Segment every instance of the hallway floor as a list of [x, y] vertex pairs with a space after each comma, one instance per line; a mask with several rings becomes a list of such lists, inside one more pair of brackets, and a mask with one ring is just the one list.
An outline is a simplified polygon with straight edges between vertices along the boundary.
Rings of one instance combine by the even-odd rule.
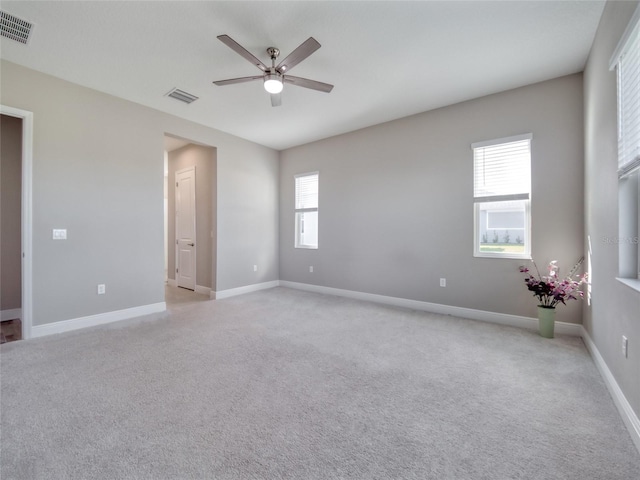
[[20, 319], [13, 319], [0, 322], [0, 344], [3, 343], [20, 340], [22, 339], [22, 327]]

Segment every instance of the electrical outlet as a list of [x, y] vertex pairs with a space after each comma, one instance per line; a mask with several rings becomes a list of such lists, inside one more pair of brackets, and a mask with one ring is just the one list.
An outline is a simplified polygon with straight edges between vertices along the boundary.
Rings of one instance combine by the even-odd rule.
[[55, 240], [66, 240], [67, 238], [67, 230], [65, 229], [53, 229], [52, 234], [52, 238]]
[[628, 359], [628, 339], [627, 337], [623, 335], [622, 338], [622, 353], [626, 359], [627, 357]]
[[446, 278], [440, 278], [440, 287], [446, 287]]
[[256, 272], [258, 271], [258, 267], [257, 265], [253, 265], [253, 271]]
[[309, 272], [312, 273], [313, 273], [314, 269], [314, 268], [313, 266], [309, 266]]
[[100, 295], [104, 295], [106, 292], [106, 285], [104, 284], [98, 284], [97, 287], [97, 294]]

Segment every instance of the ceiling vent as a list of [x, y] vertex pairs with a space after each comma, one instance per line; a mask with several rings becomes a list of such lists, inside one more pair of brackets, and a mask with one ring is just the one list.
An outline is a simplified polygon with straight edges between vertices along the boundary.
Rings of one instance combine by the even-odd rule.
[[166, 95], [175, 99], [183, 102], [189, 104], [193, 102], [199, 98], [199, 97], [193, 95], [178, 89], [174, 88]]
[[0, 35], [24, 44], [28, 43], [30, 34], [33, 27], [33, 24], [27, 21], [21, 19], [3, 11], [0, 11]]

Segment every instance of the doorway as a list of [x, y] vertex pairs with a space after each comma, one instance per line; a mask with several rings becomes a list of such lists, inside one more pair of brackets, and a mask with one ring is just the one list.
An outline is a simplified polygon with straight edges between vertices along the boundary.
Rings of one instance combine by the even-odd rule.
[[[179, 288], [185, 292], [189, 290], [212, 299], [211, 292], [215, 292], [216, 276], [216, 254], [217, 246], [216, 237], [217, 209], [216, 194], [217, 148], [175, 136], [166, 134], [165, 139], [165, 279], [167, 288]], [[176, 296], [165, 295], [165, 302]]]
[[5, 341], [31, 338], [32, 314], [32, 163], [33, 139], [33, 113], [0, 104], [1, 130], [0, 135], [1, 141], [2, 197], [2, 211], [0, 217], [2, 221], [1, 236], [0, 259], [0, 320], [3, 320], [2, 333]]
[[21, 224], [22, 146], [22, 118], [10, 116], [2, 114], [0, 118], [0, 143], [1, 147], [0, 158], [0, 218], [1, 222], [0, 229], [0, 343], [4, 343], [22, 339], [21, 314], [22, 301], [21, 296], [22, 285], [21, 262]]

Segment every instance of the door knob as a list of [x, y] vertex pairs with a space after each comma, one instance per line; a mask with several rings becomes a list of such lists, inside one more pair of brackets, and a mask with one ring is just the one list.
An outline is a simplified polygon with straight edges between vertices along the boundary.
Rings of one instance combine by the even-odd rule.
[[191, 246], [192, 246], [192, 247], [196, 245], [194, 243], [190, 243], [186, 245]]

